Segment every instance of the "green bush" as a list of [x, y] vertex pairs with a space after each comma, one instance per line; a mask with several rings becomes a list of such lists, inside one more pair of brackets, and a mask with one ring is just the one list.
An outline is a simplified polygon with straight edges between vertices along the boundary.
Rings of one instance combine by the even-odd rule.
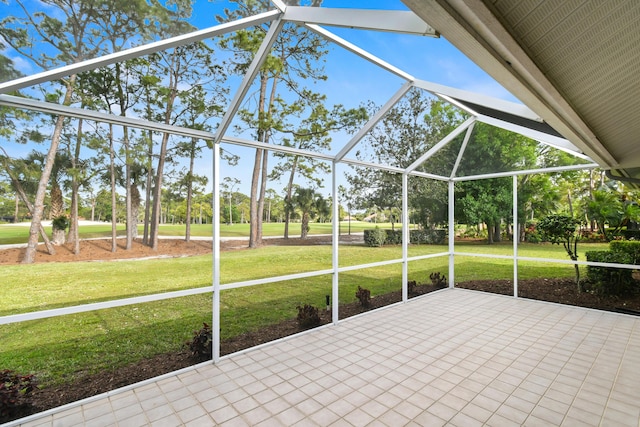
[[318, 326], [321, 322], [319, 315], [319, 309], [312, 305], [306, 304], [302, 306], [297, 306], [298, 313], [297, 320], [299, 327], [303, 329], [307, 329]]
[[410, 242], [414, 244], [441, 244], [445, 242], [446, 238], [446, 230], [440, 229], [427, 229], [425, 230], [410, 230]]
[[203, 327], [199, 330], [193, 332], [193, 339], [186, 343], [193, 355], [200, 360], [204, 361], [212, 359], [212, 331], [209, 325], [203, 322]]
[[610, 250], [614, 252], [624, 253], [630, 256], [631, 260], [630, 264], [640, 264], [640, 241], [634, 241], [614, 240], [609, 243]]
[[385, 232], [385, 244], [396, 245], [402, 244], [402, 230], [392, 230], [386, 229]]
[[[638, 291], [638, 286], [632, 275], [632, 270], [628, 269], [607, 267], [587, 266], [587, 276], [594, 286], [594, 290], [601, 295], [614, 296], [624, 296], [633, 294]], [[586, 252], [586, 261], [595, 262], [627, 264], [632, 264], [632, 256], [625, 252], [611, 251], [590, 251]]]
[[377, 227], [374, 229], [364, 230], [364, 242], [366, 246], [373, 247], [380, 247], [385, 244], [386, 236], [386, 231]]
[[14, 416], [14, 412], [18, 410], [21, 406], [30, 405], [30, 400], [34, 391], [36, 390], [36, 381], [34, 375], [20, 375], [10, 370], [0, 370], [0, 423], [9, 420]]

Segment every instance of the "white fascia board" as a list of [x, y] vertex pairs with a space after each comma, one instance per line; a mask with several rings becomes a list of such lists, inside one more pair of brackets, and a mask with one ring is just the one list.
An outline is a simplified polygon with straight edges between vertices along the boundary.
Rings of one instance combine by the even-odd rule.
[[235, 92], [234, 97], [226, 111], [224, 116], [216, 132], [215, 143], [219, 142], [231, 123], [233, 118], [237, 112], [260, 68], [266, 59], [274, 43], [284, 24], [283, 19], [277, 19], [271, 25], [267, 33], [253, 59], [247, 71], [244, 76], [239, 88]]
[[8, 95], [4, 95], [0, 94], [0, 105], [4, 105], [8, 107], [19, 108], [67, 117], [72, 117], [101, 122], [166, 133], [207, 140], [213, 140], [214, 134], [210, 132], [192, 129], [184, 127], [153, 122], [147, 120], [121, 116], [107, 113], [56, 104]]
[[282, 14], [280, 11], [275, 10], [246, 18], [182, 35], [121, 51], [73, 64], [6, 82], [0, 84], [0, 94], [12, 92], [27, 87], [87, 71], [92, 70], [115, 63], [124, 61], [175, 47], [181, 46], [242, 29], [250, 26], [259, 25], [273, 20]]
[[448, 98], [453, 98], [479, 105], [496, 110], [521, 117], [539, 122], [544, 122], [538, 115], [529, 108], [523, 104], [516, 103], [493, 97], [468, 91], [446, 86], [431, 82], [422, 80], [417, 80], [413, 83], [416, 86], [446, 99], [451, 102]]
[[305, 24], [305, 26], [328, 40], [337, 44], [338, 45], [372, 63], [377, 66], [390, 72], [407, 81], [411, 81], [415, 80], [413, 76], [377, 57], [338, 36], [319, 26], [314, 24]]
[[454, 139], [461, 133], [474, 123], [476, 119], [473, 116], [464, 122], [451, 132], [415, 161], [411, 165], [406, 168], [406, 173], [409, 173], [413, 171]]
[[482, 115], [478, 115], [477, 120], [480, 122], [514, 132], [535, 140], [546, 145], [553, 147], [568, 153], [576, 157], [590, 161], [594, 161], [585, 154], [568, 140], [545, 133], [498, 119]]
[[357, 9], [313, 7], [288, 6], [284, 16], [285, 20], [303, 24], [312, 24], [360, 29], [409, 34], [437, 37], [440, 36], [435, 30], [411, 11]]
[[349, 152], [387, 113], [411, 88], [412, 86], [410, 82], [406, 82], [373, 116], [351, 139], [339, 152], [336, 156], [336, 161], [339, 161], [345, 157]]

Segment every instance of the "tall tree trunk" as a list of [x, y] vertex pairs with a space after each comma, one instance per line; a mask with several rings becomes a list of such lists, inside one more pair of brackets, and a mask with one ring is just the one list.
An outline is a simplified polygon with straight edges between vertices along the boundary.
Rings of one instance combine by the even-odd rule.
[[141, 201], [140, 193], [137, 186], [133, 183], [131, 186], [132, 216], [132, 238], [134, 239], [138, 237], [138, 230], [137, 225], [139, 210], [140, 205]]
[[301, 239], [306, 239], [308, 235], [309, 227], [309, 223], [310, 217], [309, 212], [304, 212], [302, 213], [301, 224]]
[[83, 119], [78, 119], [78, 127], [76, 135], [76, 143], [73, 156], [71, 156], [71, 167], [76, 172], [72, 174], [71, 193], [70, 222], [68, 236], [67, 240], [75, 245], [73, 251], [76, 256], [80, 253], [79, 228], [78, 225], [79, 217], [78, 219], [79, 186], [79, 171], [77, 170], [79, 163], [82, 138]]
[[169, 138], [170, 134], [166, 133], [163, 136], [160, 149], [155, 181], [151, 219], [151, 232], [150, 245], [153, 250], [158, 250], [158, 238], [161, 210], [161, 194], [163, 178], [163, 173], [167, 148]]
[[291, 214], [290, 208], [286, 206], [291, 205], [293, 186], [294, 178], [297, 167], [298, 160], [298, 156], [295, 156], [292, 163], [291, 171], [287, 185], [287, 189], [285, 201], [285, 213], [284, 238], [287, 239], [289, 238], [289, 226]]
[[[44, 202], [47, 186], [61, 137], [65, 118], [64, 116], [58, 116], [54, 129], [50, 146], [47, 154], [46, 161], [38, 186], [32, 212], [32, 218], [27, 246], [22, 263], [28, 264], [34, 262], [37, 248], [38, 236], [44, 211]], [[77, 76], [72, 74], [66, 86], [66, 92], [63, 105], [67, 106], [71, 104], [74, 86]]]
[[188, 175], [187, 186], [186, 209], [186, 220], [185, 239], [186, 243], [190, 241], [191, 224], [191, 212], [193, 179], [193, 175], [195, 152], [195, 146], [196, 142], [193, 137], [190, 153], [190, 165]]
[[19, 217], [19, 201], [20, 199], [17, 191], [16, 190], [15, 201], [15, 205], [14, 214], [13, 223], [16, 224], [19, 222], [18, 215]]
[[115, 171], [115, 159], [113, 133], [113, 125], [109, 124], [110, 153], [110, 174], [111, 196], [112, 207], [111, 208], [111, 224], [112, 222], [111, 236], [112, 240], [111, 251], [115, 253], [117, 250], [117, 202], [116, 186]]
[[260, 172], [260, 168], [262, 161], [262, 157], [264, 154], [264, 150], [260, 149], [256, 149], [250, 192], [250, 206], [249, 210], [250, 220], [250, 225], [249, 248], [255, 248], [261, 245], [261, 239], [259, 239], [258, 230], [258, 225], [259, 218], [257, 217], [258, 211], [258, 202], [257, 204]]
[[498, 243], [501, 242], [501, 222], [499, 221], [497, 221], [494, 227], [495, 227], [494, 236], [493, 241]]
[[260, 195], [258, 203], [258, 210], [257, 214], [259, 218], [258, 225], [258, 238], [261, 245], [262, 243], [262, 238], [263, 234], [262, 230], [264, 211], [266, 188], [268, 180], [268, 151], [265, 150], [263, 154], [262, 165], [262, 175], [261, 180]]
[[[137, 227], [137, 224], [133, 217], [131, 186], [131, 163], [129, 141], [128, 127], [124, 126], [123, 129], [123, 145], [125, 152], [125, 181], [126, 203], [126, 250], [131, 250], [133, 245], [133, 237], [134, 233], [133, 229]], [[124, 115], [123, 111], [120, 115]]]
[[153, 138], [152, 140], [153, 135], [152, 131], [149, 131], [148, 140], [147, 165], [147, 172], [145, 192], [145, 213], [144, 218], [143, 241], [144, 245], [149, 245], [151, 214], [151, 196], [153, 184]]

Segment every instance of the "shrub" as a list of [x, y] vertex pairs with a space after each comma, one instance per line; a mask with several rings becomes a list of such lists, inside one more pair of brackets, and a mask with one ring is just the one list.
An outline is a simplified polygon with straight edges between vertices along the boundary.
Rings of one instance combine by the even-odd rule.
[[433, 286], [440, 287], [445, 287], [447, 286], [447, 282], [446, 277], [439, 272], [435, 272], [430, 274], [430, 278], [432, 282]]
[[374, 229], [364, 230], [364, 242], [366, 246], [373, 247], [381, 247], [385, 242], [386, 236], [386, 232], [378, 227]]
[[402, 230], [391, 230], [387, 229], [386, 231], [385, 229], [385, 239], [384, 244], [397, 245], [402, 244]]
[[34, 375], [20, 375], [10, 370], [0, 370], [0, 421], [5, 418], [9, 418], [13, 416], [15, 410], [25, 405], [29, 405], [29, 400], [33, 392], [36, 388], [36, 381]]
[[194, 335], [192, 340], [186, 343], [194, 356], [201, 360], [207, 360], [212, 358], [212, 331], [210, 327], [207, 323], [203, 323], [203, 327], [199, 330], [193, 332]]
[[306, 304], [303, 306], [297, 306], [298, 313], [297, 318], [298, 324], [300, 328], [306, 329], [314, 327], [319, 325], [321, 321], [318, 308], [311, 305]]
[[414, 244], [442, 244], [446, 239], [446, 230], [440, 229], [428, 229], [424, 230], [410, 230], [410, 242]]
[[614, 240], [609, 243], [610, 250], [614, 252], [624, 253], [630, 256], [631, 260], [630, 264], [640, 264], [640, 242], [634, 241]]
[[357, 291], [355, 295], [358, 300], [359, 300], [362, 307], [366, 308], [370, 307], [371, 303], [370, 290], [358, 286], [358, 287]]
[[[638, 292], [638, 286], [632, 276], [632, 270], [628, 269], [607, 267], [587, 266], [587, 272], [588, 278], [594, 285], [594, 290], [601, 295], [616, 296], [625, 296]], [[628, 253], [613, 251], [589, 251], [585, 253], [587, 261], [609, 263], [632, 264], [632, 258]]]
[[407, 282], [408, 293], [410, 294], [414, 294], [416, 290], [417, 282], [414, 280], [412, 280]]

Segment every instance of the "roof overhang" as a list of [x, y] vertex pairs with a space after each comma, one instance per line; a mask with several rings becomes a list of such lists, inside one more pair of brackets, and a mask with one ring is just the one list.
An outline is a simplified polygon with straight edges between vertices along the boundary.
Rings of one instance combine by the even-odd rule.
[[618, 170], [612, 176], [640, 177], [640, 145], [635, 142], [640, 133], [640, 122], [637, 118], [637, 108], [640, 97], [640, 32], [637, 27], [640, 5], [637, 0], [620, 0], [613, 4], [596, 0], [584, 0], [577, 5], [549, 0], [514, 2], [500, 2], [493, 0], [402, 0], [408, 7], [536, 113], [549, 125], [604, 168]]

